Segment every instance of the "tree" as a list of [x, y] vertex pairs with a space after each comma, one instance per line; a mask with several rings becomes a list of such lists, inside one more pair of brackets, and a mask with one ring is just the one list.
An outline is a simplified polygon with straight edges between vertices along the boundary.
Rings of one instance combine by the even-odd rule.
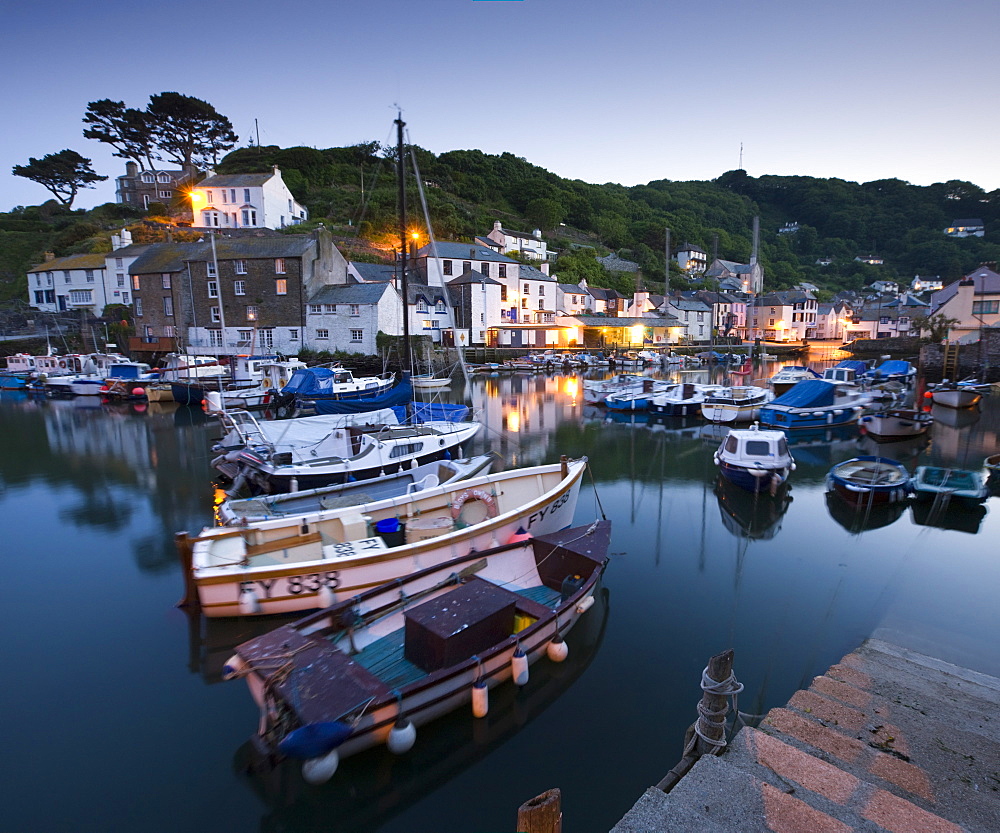
[[98, 175], [93, 169], [91, 161], [72, 150], [66, 149], [56, 153], [46, 155], [40, 159], [30, 158], [27, 165], [15, 165], [12, 170], [12, 174], [34, 181], [48, 189], [63, 206], [71, 207], [79, 190], [83, 188], [92, 187], [92, 183], [107, 180], [107, 176]]
[[111, 145], [115, 150], [114, 156], [135, 161], [143, 171], [156, 169], [153, 160], [159, 158], [154, 152], [147, 114], [143, 111], [124, 107], [124, 102], [105, 99], [88, 103], [83, 122], [89, 126], [83, 130], [84, 137]]
[[550, 198], [543, 197], [531, 200], [526, 207], [526, 218], [543, 231], [551, 231], [562, 221], [564, 214], [562, 206], [556, 201]]
[[175, 92], [165, 92], [152, 96], [146, 110], [151, 137], [156, 147], [163, 151], [169, 159], [187, 169], [195, 165], [216, 163], [220, 154], [234, 147], [238, 139], [228, 118], [218, 113], [212, 105], [200, 99]]
[[933, 342], [940, 342], [947, 338], [949, 332], [952, 327], [959, 323], [959, 319], [948, 317], [941, 313], [927, 316], [914, 316], [912, 323], [915, 329], [920, 333], [927, 332], [929, 339]]

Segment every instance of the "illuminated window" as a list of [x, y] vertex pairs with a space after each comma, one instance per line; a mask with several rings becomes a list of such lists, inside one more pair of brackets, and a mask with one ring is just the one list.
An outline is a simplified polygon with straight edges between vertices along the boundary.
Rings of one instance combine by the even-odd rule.
[[278, 295], [287, 295], [287, 279], [278, 279], [275, 281], [276, 293]]
[[140, 279], [139, 275], [132, 275], [132, 289], [137, 292], [140, 288]]
[[276, 274], [284, 274], [286, 271], [285, 262], [285, 258], [275, 258], [275, 270]]
[[245, 310], [246, 314], [246, 320], [251, 321], [256, 321], [258, 316], [258, 310], [256, 305], [247, 305]]

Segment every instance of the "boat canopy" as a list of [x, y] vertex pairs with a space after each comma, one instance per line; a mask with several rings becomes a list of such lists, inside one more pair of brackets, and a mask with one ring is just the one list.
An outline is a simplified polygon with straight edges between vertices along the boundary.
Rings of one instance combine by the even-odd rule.
[[825, 380], [808, 379], [800, 382], [785, 393], [771, 402], [770, 406], [783, 406], [800, 408], [820, 407], [834, 405], [836, 387]]
[[[397, 406], [408, 406], [413, 400], [413, 390], [407, 374], [403, 379], [395, 385], [382, 393], [377, 395], [369, 395], [362, 398], [348, 398], [335, 400], [319, 398], [315, 400], [316, 411], [321, 414], [338, 414], [359, 413], [372, 410]], [[294, 380], [294, 373], [293, 378], [283, 391], [287, 391]]]
[[887, 360], [870, 372], [870, 375], [875, 376], [904, 375], [908, 374], [912, 370], [912, 366], [908, 361], [902, 360]]
[[864, 374], [869, 369], [867, 363], [863, 361], [854, 359], [846, 359], [839, 362], [835, 367], [852, 369], [859, 375]]
[[336, 376], [345, 371], [322, 367], [309, 367], [294, 370], [287, 384], [281, 389], [281, 393], [292, 393], [307, 396], [313, 394], [331, 394]]

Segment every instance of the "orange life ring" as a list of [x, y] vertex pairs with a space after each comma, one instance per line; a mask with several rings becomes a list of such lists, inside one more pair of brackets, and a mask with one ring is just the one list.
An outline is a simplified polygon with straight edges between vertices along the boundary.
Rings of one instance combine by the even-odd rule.
[[466, 502], [470, 500], [477, 500], [482, 502], [486, 508], [488, 518], [492, 518], [497, 517], [498, 513], [495, 497], [489, 492], [483, 489], [475, 488], [465, 490], [455, 499], [451, 505], [451, 513], [454, 520], [458, 520], [462, 509]]
[[67, 365], [65, 360], [60, 360], [59, 363], [59, 367], [65, 369]]

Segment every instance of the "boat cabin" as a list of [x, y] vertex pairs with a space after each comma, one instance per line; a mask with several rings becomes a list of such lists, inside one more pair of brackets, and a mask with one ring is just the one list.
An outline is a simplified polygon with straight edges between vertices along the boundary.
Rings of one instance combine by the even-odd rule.
[[773, 463], [790, 460], [785, 432], [778, 430], [760, 430], [754, 426], [748, 429], [732, 429], [722, 444], [720, 453], [729, 464], [744, 466], [753, 466], [758, 463]]

